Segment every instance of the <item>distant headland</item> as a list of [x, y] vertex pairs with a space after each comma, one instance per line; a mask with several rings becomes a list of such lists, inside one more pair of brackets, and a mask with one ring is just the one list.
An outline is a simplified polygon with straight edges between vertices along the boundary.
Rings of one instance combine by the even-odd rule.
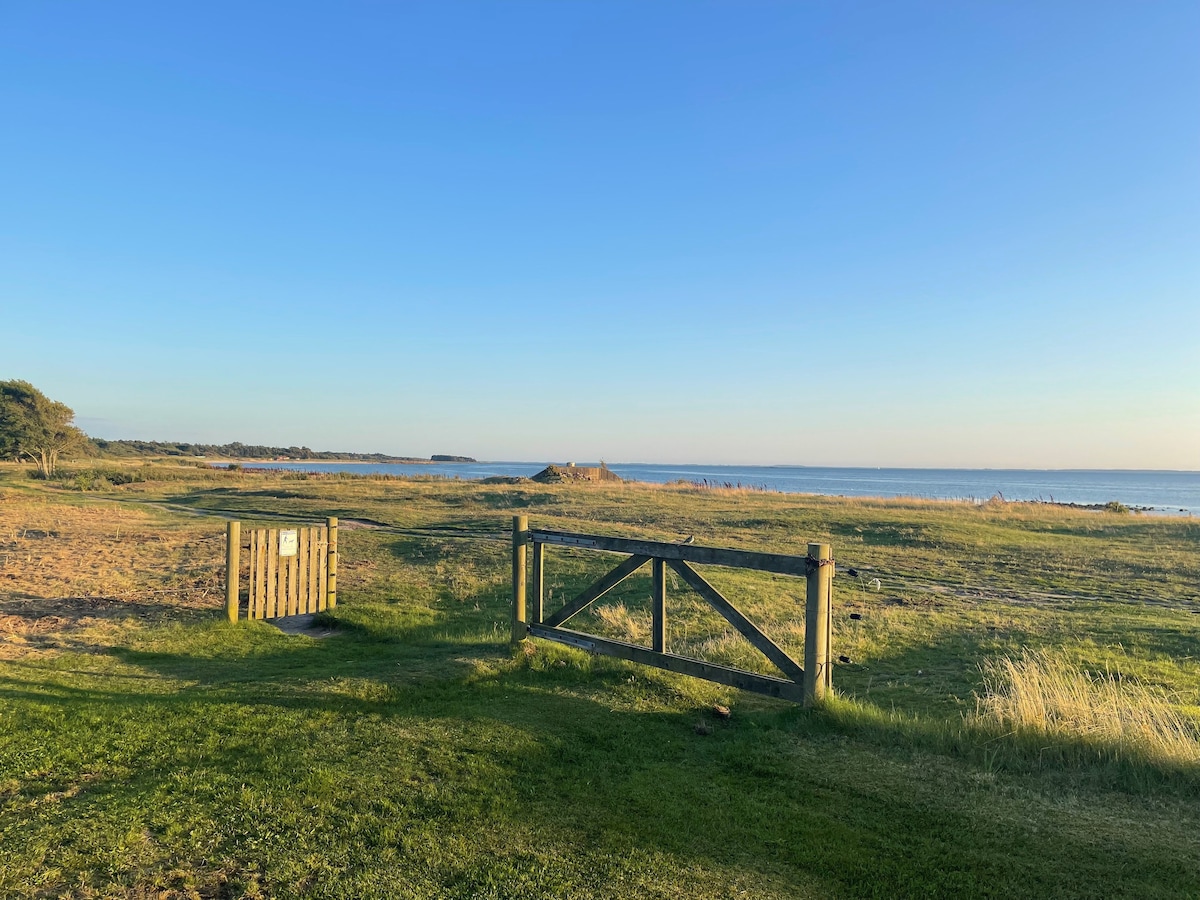
[[436, 454], [429, 458], [398, 456], [376, 453], [359, 453], [344, 451], [317, 451], [304, 446], [276, 447], [235, 442], [217, 445], [197, 443], [132, 440], [106, 440], [93, 438], [92, 442], [100, 456], [122, 458], [147, 457], [215, 458], [233, 460], [274, 461], [303, 461], [310, 460], [416, 464], [440, 462], [475, 463], [471, 457]]

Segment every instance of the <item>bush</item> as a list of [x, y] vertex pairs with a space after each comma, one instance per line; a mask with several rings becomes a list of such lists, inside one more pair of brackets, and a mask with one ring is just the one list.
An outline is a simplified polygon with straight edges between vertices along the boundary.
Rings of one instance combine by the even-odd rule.
[[[81, 491], [102, 491], [117, 485], [145, 482], [147, 478], [145, 471], [118, 469], [89, 468], [80, 470], [58, 470], [49, 480], [56, 482], [64, 488]], [[31, 477], [42, 479], [45, 477], [37, 472], [31, 472]]]

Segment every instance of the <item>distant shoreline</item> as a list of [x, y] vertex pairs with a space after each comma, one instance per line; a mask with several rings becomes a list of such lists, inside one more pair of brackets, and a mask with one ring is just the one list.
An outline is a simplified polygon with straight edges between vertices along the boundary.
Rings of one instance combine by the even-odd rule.
[[[931, 499], [970, 500], [980, 504], [990, 499], [1085, 507], [1119, 507], [1172, 515], [1200, 515], [1200, 473], [1109, 470], [960, 470], [758, 466], [745, 467], [608, 463], [608, 468], [623, 479], [651, 483], [691, 484], [710, 489], [740, 489], [853, 497], [905, 497]], [[248, 469], [270, 468], [316, 472], [333, 468], [359, 475], [373, 472], [402, 475], [405, 468], [413, 475], [477, 480], [492, 477], [533, 477], [545, 463], [481, 462], [470, 464], [427, 463], [365, 465], [361, 462], [308, 461], [257, 461], [245, 464]]]

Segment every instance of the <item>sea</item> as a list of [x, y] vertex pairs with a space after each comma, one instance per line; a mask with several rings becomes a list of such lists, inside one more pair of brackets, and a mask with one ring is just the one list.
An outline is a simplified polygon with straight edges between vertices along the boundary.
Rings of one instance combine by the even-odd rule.
[[[1116, 501], [1136, 510], [1178, 516], [1200, 516], [1200, 471], [865, 468], [788, 466], [686, 465], [639, 463], [609, 463], [607, 467], [625, 480], [653, 483], [687, 482], [715, 487], [735, 487], [777, 492], [857, 497], [952, 499], [982, 502], [994, 497], [1008, 500], [1094, 505]], [[245, 467], [332, 473], [411, 475], [474, 480], [497, 476], [533, 476], [548, 464], [544, 462], [400, 463], [311, 462], [244, 463]]]

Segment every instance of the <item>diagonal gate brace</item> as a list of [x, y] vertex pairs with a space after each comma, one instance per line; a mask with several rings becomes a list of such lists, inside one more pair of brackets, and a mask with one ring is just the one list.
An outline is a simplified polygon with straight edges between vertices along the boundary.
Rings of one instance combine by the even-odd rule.
[[665, 562], [691, 587], [790, 679], [800, 683], [804, 676], [803, 668], [747, 618], [685, 561], [669, 559]]
[[650, 561], [651, 556], [636, 554], [627, 559], [607, 574], [592, 584], [572, 602], [544, 620], [544, 624], [551, 627], [559, 626], [594, 602]]

